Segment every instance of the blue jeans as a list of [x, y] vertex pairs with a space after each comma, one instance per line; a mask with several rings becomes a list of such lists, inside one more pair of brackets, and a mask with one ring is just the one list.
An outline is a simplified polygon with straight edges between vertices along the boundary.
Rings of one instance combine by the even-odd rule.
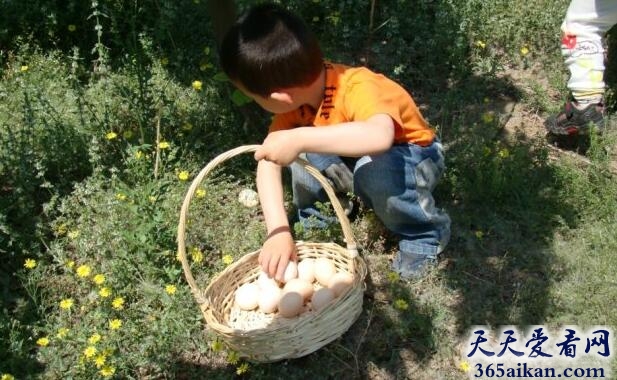
[[[416, 257], [435, 259], [448, 243], [450, 235], [450, 219], [446, 211], [436, 208], [432, 192], [445, 168], [442, 144], [437, 140], [425, 147], [413, 144], [395, 144], [387, 151], [379, 155], [364, 156], [357, 160], [353, 169], [353, 191], [379, 218], [388, 229], [400, 237], [399, 246], [399, 256]], [[325, 223], [331, 223], [333, 219], [324, 219], [314, 205], [316, 201], [328, 201], [326, 194], [319, 183], [298, 164], [291, 164], [292, 178], [293, 200], [298, 210], [298, 215], [301, 222], [313, 215]], [[322, 171], [331, 163], [341, 161], [340, 157], [331, 155], [307, 154], [306, 159]]]

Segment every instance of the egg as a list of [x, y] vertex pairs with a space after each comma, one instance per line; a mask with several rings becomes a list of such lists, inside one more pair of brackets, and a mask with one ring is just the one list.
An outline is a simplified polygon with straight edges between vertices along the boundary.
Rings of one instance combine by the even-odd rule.
[[261, 271], [256, 281], [261, 290], [271, 287], [277, 287], [278, 289], [279, 285], [278, 282], [273, 278], [269, 277], [269, 276], [266, 272], [262, 271]]
[[290, 280], [298, 277], [298, 270], [297, 263], [294, 261], [289, 261], [284, 273], [283, 280], [284, 284]]
[[327, 287], [331, 278], [336, 272], [336, 268], [333, 262], [326, 258], [319, 258], [315, 260], [314, 271], [315, 277], [318, 282], [322, 285]]
[[251, 310], [255, 309], [258, 305], [259, 295], [260, 291], [259, 286], [255, 283], [245, 283], [238, 288], [235, 293], [235, 301], [238, 306], [243, 310]]
[[298, 262], [298, 278], [302, 279], [309, 283], [313, 283], [315, 280], [315, 259], [304, 259]]
[[330, 279], [328, 286], [328, 288], [332, 289], [334, 293], [337, 297], [341, 295], [346, 289], [352, 285], [353, 281], [353, 276], [347, 272], [336, 272]]
[[281, 289], [275, 286], [270, 286], [261, 289], [258, 301], [258, 307], [260, 311], [267, 314], [272, 313], [276, 311], [281, 297], [282, 291]]
[[283, 317], [287, 318], [291, 318], [297, 316], [303, 309], [303, 297], [298, 293], [294, 291], [288, 292], [283, 292], [281, 299], [279, 301], [278, 308], [279, 314]]
[[244, 189], [239, 193], [238, 197], [238, 201], [245, 206], [251, 208], [257, 206], [259, 203], [259, 198], [258, 193], [251, 189]]
[[296, 292], [303, 296], [303, 301], [309, 300], [312, 295], [314, 290], [312, 284], [303, 280], [299, 278], [295, 278], [288, 281], [285, 285], [283, 289], [284, 292]]
[[316, 311], [320, 311], [330, 303], [335, 297], [333, 290], [329, 288], [321, 288], [314, 292], [311, 301], [312, 309]]

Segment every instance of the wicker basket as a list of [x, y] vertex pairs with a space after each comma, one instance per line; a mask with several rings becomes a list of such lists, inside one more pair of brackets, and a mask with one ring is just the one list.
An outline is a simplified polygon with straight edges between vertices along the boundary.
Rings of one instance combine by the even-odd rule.
[[346, 332], [359, 316], [362, 310], [364, 282], [367, 272], [366, 264], [359, 255], [349, 222], [331, 186], [318, 170], [300, 158], [296, 162], [300, 164], [323, 185], [342, 227], [347, 248], [334, 243], [296, 242], [299, 259], [327, 257], [334, 262], [338, 271], [346, 271], [354, 276], [353, 284], [341, 295], [319, 312], [307, 311], [294, 318], [284, 318], [274, 315], [268, 323], [258, 328], [242, 329], [230, 323], [235, 291], [241, 285], [255, 280], [260, 271], [257, 260], [260, 250], [248, 253], [213, 278], [205, 290], [196, 283], [186, 256], [185, 235], [187, 215], [191, 200], [197, 188], [205, 177], [219, 164], [239, 154], [253, 152], [258, 148], [257, 144], [238, 147], [221, 154], [208, 163], [193, 181], [185, 197], [181, 210], [178, 228], [178, 255], [181, 261], [185, 276], [193, 295], [200, 307], [208, 327], [213, 331], [232, 349], [245, 359], [256, 362], [271, 362], [304, 356], [315, 351], [336, 339]]

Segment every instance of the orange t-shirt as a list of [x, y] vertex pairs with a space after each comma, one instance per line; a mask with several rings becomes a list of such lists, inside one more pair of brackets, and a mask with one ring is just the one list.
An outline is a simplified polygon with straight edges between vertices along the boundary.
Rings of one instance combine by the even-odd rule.
[[423, 146], [431, 144], [436, 135], [422, 116], [412, 97], [399, 84], [380, 74], [375, 73], [364, 67], [354, 68], [339, 64], [326, 63], [324, 64], [326, 72], [326, 83], [322, 102], [318, 110], [306, 105], [287, 113], [275, 115], [269, 129], [270, 132], [304, 126], [326, 126], [340, 123], [365, 120], [376, 114], [388, 114], [395, 123], [395, 143], [412, 143]]

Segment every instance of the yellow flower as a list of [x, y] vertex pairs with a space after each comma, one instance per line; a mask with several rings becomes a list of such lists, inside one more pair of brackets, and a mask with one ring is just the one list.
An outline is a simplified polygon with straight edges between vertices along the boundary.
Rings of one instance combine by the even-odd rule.
[[482, 240], [483, 236], [484, 236], [484, 232], [480, 230], [478, 230], [474, 232], [474, 234], [478, 240]]
[[22, 65], [20, 69], [21, 72], [25, 72], [28, 71], [29, 67], [26, 65]]
[[115, 196], [117, 200], [121, 201], [125, 201], [127, 199], [127, 195], [123, 193], [120, 192], [115, 195]]
[[498, 153], [499, 157], [504, 158], [506, 158], [510, 156], [510, 153], [508, 149], [506, 148], [502, 148]]
[[40, 337], [36, 342], [37, 345], [41, 347], [45, 347], [49, 345], [50, 341], [48, 338], [49, 337]]
[[520, 49], [520, 51], [521, 55], [526, 56], [529, 52], [529, 51], [528, 47], [524, 46]]
[[390, 271], [387, 276], [389, 281], [392, 282], [397, 282], [400, 278], [399, 274], [397, 272], [391, 271]]
[[31, 269], [35, 268], [37, 264], [36, 260], [32, 259], [26, 259], [24, 263], [24, 267], [27, 269]]
[[237, 367], [236, 371], [237, 375], [241, 375], [245, 373], [249, 370], [249, 364], [245, 362], [243, 363]]
[[100, 374], [104, 377], [109, 377], [113, 376], [115, 372], [115, 368], [114, 368], [110, 366], [105, 366], [107, 367], [103, 367], [100, 371]]
[[162, 150], [171, 148], [169, 142], [165, 141], [160, 141], [158, 145], [158, 148]]
[[405, 300], [401, 299], [397, 299], [394, 303], [394, 307], [399, 310], [407, 310], [408, 308], [408, 304]]
[[201, 188], [196, 190], [196, 197], [199, 198], [204, 198], [206, 196], [206, 192], [205, 190]]
[[233, 351], [229, 351], [227, 354], [227, 362], [234, 365], [238, 363], [239, 359], [239, 356], [237, 352]]
[[221, 341], [217, 340], [214, 340], [210, 345], [213, 352], [218, 352], [222, 350], [223, 349], [223, 345]]
[[101, 336], [100, 334], [96, 333], [95, 332], [88, 340], [88, 342], [92, 345], [94, 345], [100, 341], [102, 337]]
[[70, 230], [67, 235], [71, 240], [75, 240], [80, 234], [79, 230]]
[[194, 263], [200, 263], [202, 260], [203, 262], [203, 254], [201, 250], [199, 248], [195, 247], [191, 250], [191, 257]]
[[78, 276], [84, 278], [89, 276], [91, 272], [91, 268], [89, 266], [85, 265], [82, 265], [78, 267], [76, 272]]
[[106, 137], [107, 140], [111, 140], [116, 139], [118, 135], [116, 134], [118, 133], [116, 133], [112, 131], [113, 132], [108, 132], [105, 137]]
[[182, 171], [178, 173], [178, 176], [179, 180], [184, 181], [188, 180], [189, 176], [189, 172], [187, 171]]
[[68, 328], [62, 327], [63, 328], [59, 328], [57, 333], [56, 336], [57, 338], [62, 339], [67, 335], [70, 330]]
[[14, 376], [13, 376], [10, 374], [5, 373], [0, 376], [0, 380], [15, 380]]
[[108, 287], [104, 287], [100, 289], [98, 293], [101, 297], [106, 298], [110, 296], [111, 295], [111, 291]]
[[459, 369], [464, 372], [468, 372], [470, 369], [470, 365], [468, 361], [464, 360], [459, 363]]
[[481, 40], [477, 40], [475, 44], [478, 47], [482, 49], [484, 49], [486, 47], [486, 43]]
[[66, 234], [67, 230], [67, 226], [65, 223], [61, 223], [54, 228], [55, 232], [58, 236], [62, 236], [62, 235]]
[[105, 281], [106, 279], [104, 275], [102, 274], [98, 274], [94, 276], [92, 280], [97, 285], [102, 285]]
[[115, 330], [120, 329], [122, 325], [122, 321], [119, 319], [114, 319], [109, 321], [109, 327], [111, 330]]
[[73, 24], [69, 24], [67, 28], [69, 32], [73, 32], [76, 31], [76, 25]]
[[95, 358], [94, 362], [97, 368], [101, 368], [105, 363], [107, 358], [105, 355], [101, 354]]
[[69, 260], [66, 264], [67, 268], [71, 269], [75, 266], [75, 262], [73, 260]]
[[156, 197], [151, 195], [152, 196], [148, 196], [150, 197], [148, 198], [151, 203], [155, 203], [157, 199]]
[[62, 309], [69, 310], [74, 305], [74, 301], [70, 298], [68, 298], [60, 301], [60, 308]]
[[232, 263], [233, 261], [233, 257], [231, 255], [227, 254], [222, 257], [223, 264], [228, 265]]
[[91, 358], [99, 351], [93, 346], [88, 346], [85, 350], [84, 348], [83, 355], [87, 358]]
[[482, 115], [482, 119], [485, 124], [489, 124], [493, 122], [494, 120], [494, 114], [491, 112], [486, 112]]
[[176, 293], [177, 287], [175, 285], [171, 284], [167, 285], [166, 284], [165, 291], [170, 295], [172, 295]]
[[194, 90], [199, 91], [202, 89], [202, 82], [197, 80], [196, 80], [192, 82], [192, 86]]
[[123, 297], [116, 297], [112, 302], [112, 307], [115, 309], [119, 310], [123, 309], [124, 305], [124, 301]]

